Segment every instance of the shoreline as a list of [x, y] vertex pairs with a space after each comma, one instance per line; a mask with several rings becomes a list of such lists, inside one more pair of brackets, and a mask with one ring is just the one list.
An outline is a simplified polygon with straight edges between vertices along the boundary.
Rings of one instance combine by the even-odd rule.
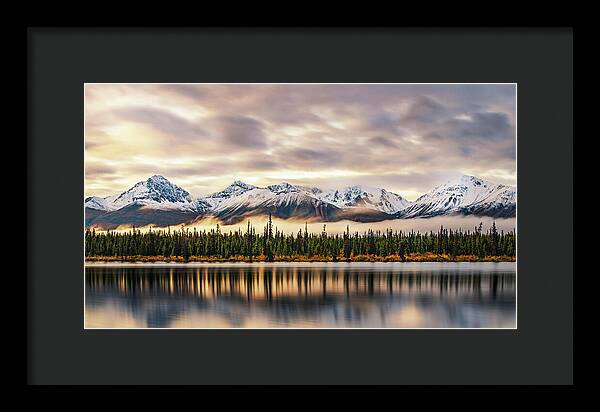
[[467, 255], [453, 256], [427, 253], [428, 254], [413, 254], [407, 255], [403, 258], [397, 255], [384, 256], [364, 255], [352, 257], [350, 259], [340, 258], [335, 260], [330, 257], [319, 256], [307, 257], [303, 256], [287, 257], [276, 257], [272, 262], [268, 262], [263, 256], [259, 256], [252, 259], [242, 256], [236, 256], [228, 258], [214, 258], [202, 256], [191, 256], [186, 260], [180, 256], [167, 257], [159, 256], [85, 256], [85, 264], [104, 263], [175, 263], [179, 264], [198, 263], [244, 263], [248, 264], [257, 263], [403, 263], [401, 262], [412, 263], [426, 262], [433, 263], [442, 263], [447, 262], [451, 263], [470, 262], [516, 262], [516, 256], [488, 256], [481, 258], [477, 256]]

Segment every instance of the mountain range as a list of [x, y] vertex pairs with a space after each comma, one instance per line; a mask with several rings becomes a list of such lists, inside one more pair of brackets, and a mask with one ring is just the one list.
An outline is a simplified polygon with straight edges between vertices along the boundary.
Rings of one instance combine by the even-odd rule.
[[516, 213], [516, 189], [511, 186], [495, 184], [473, 176], [463, 176], [435, 188], [411, 202], [399, 195], [384, 189], [358, 185], [326, 190], [284, 183], [262, 187], [258, 187], [239, 181], [234, 182], [223, 190], [204, 197], [193, 197], [185, 190], [159, 175], [154, 175], [144, 181], [139, 182], [123, 193], [106, 197], [91, 196], [85, 199], [85, 226], [109, 229], [122, 225], [142, 226], [147, 225], [165, 226], [197, 222], [207, 218], [215, 218], [226, 224], [235, 224], [253, 216], [262, 216], [270, 214], [274, 217], [314, 222], [348, 220], [360, 222], [372, 222], [393, 219], [423, 218], [446, 215], [473, 215], [499, 218], [514, 217]]

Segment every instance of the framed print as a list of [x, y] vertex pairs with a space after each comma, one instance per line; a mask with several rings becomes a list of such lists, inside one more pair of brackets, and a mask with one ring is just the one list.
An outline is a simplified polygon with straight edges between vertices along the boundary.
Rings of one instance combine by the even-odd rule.
[[235, 29], [89, 29], [31, 28], [28, 33], [28, 383], [33, 384], [563, 384], [573, 384], [573, 179], [573, 29]]
[[425, 84], [357, 83], [133, 84], [85, 83], [85, 327], [92, 328], [516, 328], [516, 207], [516, 164], [517, 84]]

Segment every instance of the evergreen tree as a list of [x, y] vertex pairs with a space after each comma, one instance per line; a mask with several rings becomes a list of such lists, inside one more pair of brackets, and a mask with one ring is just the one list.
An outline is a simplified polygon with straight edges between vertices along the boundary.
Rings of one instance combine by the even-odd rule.
[[101, 256], [123, 257], [130, 256], [149, 256], [180, 257], [185, 260], [190, 260], [194, 257], [206, 257], [224, 259], [232, 257], [240, 257], [251, 260], [260, 255], [269, 262], [281, 257], [308, 257], [327, 258], [333, 260], [355, 258], [360, 255], [384, 257], [395, 256], [404, 261], [408, 255], [429, 253], [437, 255], [446, 255], [452, 258], [459, 256], [475, 256], [481, 258], [496, 256], [515, 257], [516, 235], [514, 231], [499, 232], [494, 222], [488, 232], [483, 232], [482, 224], [470, 231], [459, 230], [455, 231], [442, 228], [436, 232], [421, 233], [412, 231], [408, 233], [387, 230], [383, 232], [370, 230], [361, 234], [357, 232], [351, 234], [348, 226], [342, 235], [327, 233], [325, 224], [321, 233], [308, 233], [307, 225], [296, 233], [285, 234], [272, 226], [272, 219], [270, 218], [261, 235], [257, 234], [249, 221], [245, 233], [241, 229], [234, 232], [223, 233], [218, 225], [215, 229], [199, 231], [195, 229], [190, 231], [183, 228], [175, 231], [150, 229], [145, 233], [136, 228], [123, 232], [110, 231], [102, 232], [92, 229], [85, 230], [85, 253], [86, 257]]

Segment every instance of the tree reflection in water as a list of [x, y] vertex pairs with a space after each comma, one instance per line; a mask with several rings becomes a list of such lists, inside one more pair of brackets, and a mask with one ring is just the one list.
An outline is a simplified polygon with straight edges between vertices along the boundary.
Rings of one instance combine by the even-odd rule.
[[[482, 265], [473, 265], [473, 269], [441, 270], [435, 266], [406, 271], [384, 264], [375, 268], [327, 265], [321, 267], [249, 265], [236, 266], [164, 267], [86, 267], [86, 327], [103, 327], [93, 324], [94, 316], [107, 305], [130, 314], [140, 322], [140, 327], [173, 327], [179, 320], [187, 327], [210, 327], [217, 321], [219, 327], [514, 327], [516, 281], [514, 269], [482, 271]], [[192, 322], [192, 313], [197, 319]]]

